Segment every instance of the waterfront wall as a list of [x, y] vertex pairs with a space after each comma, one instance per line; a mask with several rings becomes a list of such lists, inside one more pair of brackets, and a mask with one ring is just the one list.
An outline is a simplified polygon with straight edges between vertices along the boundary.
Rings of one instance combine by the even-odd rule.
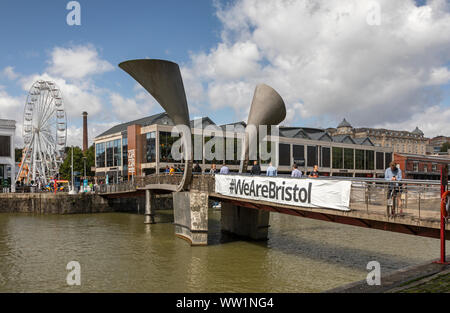
[[[81, 214], [96, 213], [119, 212], [135, 213], [144, 214], [145, 208], [145, 197], [136, 197], [112, 199], [107, 199], [95, 194], [81, 194], [75, 195], [43, 193], [37, 193], [35, 194], [0, 194], [0, 213], [22, 213], [45, 214]], [[157, 197], [156, 201], [157, 205], [157, 209], [171, 209], [173, 205], [171, 198], [165, 197]]]

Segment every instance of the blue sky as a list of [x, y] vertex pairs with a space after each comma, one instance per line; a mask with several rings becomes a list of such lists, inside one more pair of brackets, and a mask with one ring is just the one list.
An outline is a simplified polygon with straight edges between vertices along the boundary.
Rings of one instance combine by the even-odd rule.
[[[42, 77], [56, 81], [62, 90], [69, 119], [69, 143], [81, 144], [81, 112], [86, 109], [90, 114], [90, 139], [115, 124], [163, 111], [158, 104], [125, 73], [116, 66], [122, 61], [139, 58], [155, 58], [172, 60], [181, 66], [192, 117], [209, 115], [217, 124], [245, 120], [256, 84], [265, 83], [275, 88], [285, 100], [288, 114], [285, 124], [318, 127], [336, 126], [345, 116], [356, 127], [381, 127], [410, 130], [418, 126], [429, 136], [444, 134], [450, 119], [450, 23], [449, 2], [445, 0], [422, 1], [400, 0], [394, 2], [386, 0], [298, 1], [273, 0], [269, 1], [245, 0], [226, 1], [186, 0], [153, 1], [135, 0], [123, 1], [81, 0], [81, 26], [67, 26], [67, 0], [26, 1], [22, 0], [3, 0], [0, 5], [0, 117], [18, 120], [18, 136], [21, 131], [21, 115], [28, 90], [34, 80]], [[373, 25], [368, 22], [368, 15], [377, 14], [376, 8], [380, 9], [380, 24]]]

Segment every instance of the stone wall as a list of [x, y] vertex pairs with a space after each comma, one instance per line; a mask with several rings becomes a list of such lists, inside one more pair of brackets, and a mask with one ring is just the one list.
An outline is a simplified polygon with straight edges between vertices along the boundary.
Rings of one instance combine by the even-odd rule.
[[[44, 193], [26, 194], [0, 194], [0, 213], [23, 213], [46, 214], [82, 214], [91, 213], [122, 212], [144, 214], [145, 208], [145, 197], [120, 198], [114, 199], [107, 199], [95, 194], [80, 194], [76, 195]], [[173, 202], [172, 197], [162, 195], [156, 197], [155, 201], [157, 210], [169, 210], [173, 208]]]

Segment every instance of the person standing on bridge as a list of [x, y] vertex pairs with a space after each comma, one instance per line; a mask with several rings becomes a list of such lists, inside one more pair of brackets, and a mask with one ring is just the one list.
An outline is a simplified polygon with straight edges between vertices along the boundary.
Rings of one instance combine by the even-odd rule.
[[255, 175], [259, 176], [261, 173], [261, 169], [259, 163], [258, 165], [258, 161], [254, 161], [254, 164], [251, 170], [251, 174], [254, 175]]
[[221, 174], [225, 175], [229, 174], [230, 171], [229, 168], [225, 165], [221, 168], [220, 173]]
[[197, 160], [196, 164], [193, 169], [193, 173], [201, 174], [202, 172], [202, 168], [200, 166], [198, 161]]
[[[393, 160], [390, 164], [390, 167], [386, 169], [385, 174], [385, 179], [386, 181], [390, 181], [387, 199], [392, 201], [392, 197], [396, 199], [396, 207], [400, 207], [400, 197], [397, 196], [400, 191], [400, 188], [398, 183], [393, 183], [393, 182], [402, 180], [402, 173], [401, 169], [398, 168], [396, 163]], [[392, 202], [391, 206], [388, 201], [388, 206], [392, 207], [390, 215], [388, 210], [388, 215], [393, 216], [395, 216], [395, 208]], [[402, 208], [400, 208], [400, 214], [402, 214]]]
[[276, 177], [277, 175], [277, 169], [271, 164], [273, 163], [270, 163], [268, 169], [267, 167], [266, 176]]
[[319, 176], [318, 165], [314, 165], [313, 171], [311, 173], [310, 171], [309, 178], [318, 178]]
[[292, 177], [296, 178], [300, 178], [302, 177], [302, 173], [299, 169], [298, 171], [298, 165], [296, 164], [293, 165], [293, 170], [291, 176]]

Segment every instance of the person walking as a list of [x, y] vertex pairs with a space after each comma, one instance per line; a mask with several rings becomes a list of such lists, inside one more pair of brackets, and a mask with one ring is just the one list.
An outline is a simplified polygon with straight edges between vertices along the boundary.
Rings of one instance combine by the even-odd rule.
[[[399, 183], [393, 183], [402, 180], [402, 172], [400, 168], [398, 168], [396, 163], [393, 160], [388, 167], [385, 172], [385, 180], [390, 182], [389, 184], [387, 198], [388, 200], [388, 216], [395, 216], [395, 208], [400, 206], [400, 198], [398, 195], [400, 191]], [[400, 208], [400, 214], [402, 214], [402, 208]], [[395, 199], [396, 203], [393, 202]], [[390, 206], [391, 210], [389, 210]]]
[[261, 169], [259, 163], [258, 165], [258, 161], [254, 161], [254, 163], [251, 170], [251, 174], [254, 175], [259, 176], [261, 173]]
[[298, 165], [296, 164], [293, 165], [293, 170], [291, 174], [291, 177], [300, 178], [302, 177], [302, 173], [299, 169], [298, 171]]
[[277, 175], [277, 169], [271, 164], [273, 163], [270, 163], [268, 169], [267, 167], [266, 176], [276, 177]]

